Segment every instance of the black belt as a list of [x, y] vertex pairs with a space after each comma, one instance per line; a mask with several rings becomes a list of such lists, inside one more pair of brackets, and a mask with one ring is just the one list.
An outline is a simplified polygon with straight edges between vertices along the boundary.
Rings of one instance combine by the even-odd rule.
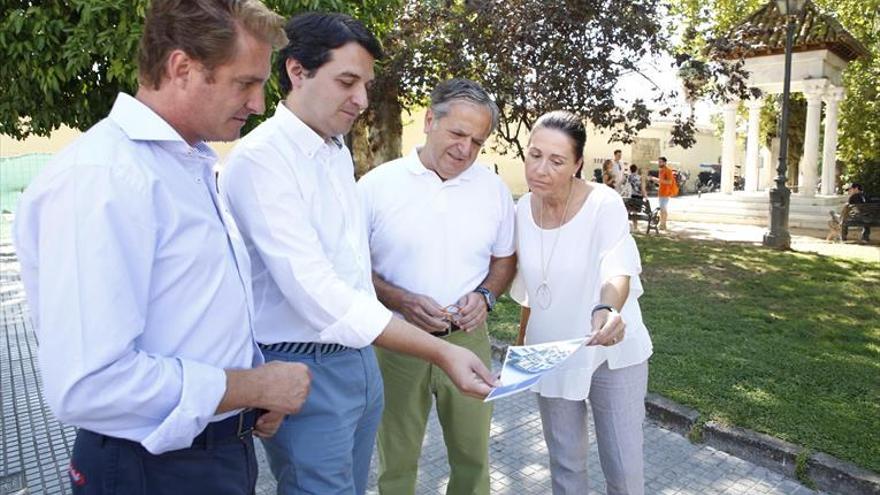
[[222, 442], [232, 439], [240, 439], [252, 434], [255, 428], [257, 420], [264, 411], [252, 409], [248, 409], [220, 421], [208, 424], [204, 431], [194, 438], [192, 445], [194, 447], [202, 447], [212, 443]]
[[259, 344], [260, 350], [283, 353], [302, 354], [314, 354], [318, 352], [323, 355], [335, 353], [351, 349], [351, 348], [341, 344], [327, 344], [311, 342], [281, 342], [272, 344]]
[[431, 332], [429, 333], [433, 336], [440, 337], [444, 337], [449, 335], [457, 331], [461, 330], [463, 329], [454, 323], [450, 322], [449, 326], [443, 331]]
[[[210, 445], [243, 439], [251, 435], [255, 428], [257, 420], [264, 410], [246, 409], [234, 415], [217, 422], [209, 423], [201, 433], [193, 439], [190, 448], [205, 448]], [[137, 442], [105, 435], [87, 430], [79, 430], [99, 437], [102, 443], [109, 441], [141, 445]]]

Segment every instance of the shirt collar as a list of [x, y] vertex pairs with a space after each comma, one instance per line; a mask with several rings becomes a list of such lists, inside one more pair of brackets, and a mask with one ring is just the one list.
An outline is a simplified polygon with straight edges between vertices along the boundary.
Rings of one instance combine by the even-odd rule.
[[274, 116], [281, 121], [281, 125], [284, 127], [286, 135], [310, 158], [314, 157], [315, 155], [322, 147], [327, 146], [333, 151], [342, 149], [344, 142], [341, 136], [333, 136], [327, 141], [306, 124], [281, 101], [277, 105]]
[[115, 122], [132, 141], [163, 141], [183, 144], [186, 150], [193, 150], [209, 158], [215, 158], [216, 154], [208, 145], [201, 141], [191, 147], [170, 124], [146, 105], [130, 95], [120, 91], [108, 117]]
[[[421, 175], [430, 172], [432, 175], [437, 176], [434, 172], [428, 169], [422, 162], [418, 154], [421, 147], [415, 147], [407, 157], [406, 164], [406, 168], [412, 173], [416, 175]], [[454, 184], [460, 181], [466, 182], [471, 180], [476, 172], [475, 167], [481, 166], [475, 162], [459, 175], [444, 182], [448, 184]]]

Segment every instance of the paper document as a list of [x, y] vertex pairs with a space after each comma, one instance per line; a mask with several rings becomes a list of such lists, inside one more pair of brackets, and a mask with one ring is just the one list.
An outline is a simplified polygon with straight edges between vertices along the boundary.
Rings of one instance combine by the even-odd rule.
[[484, 400], [486, 402], [521, 392], [538, 383], [545, 374], [562, 363], [578, 350], [586, 344], [587, 338], [576, 339], [524, 346], [508, 346], [500, 378], [502, 385], [493, 389]]

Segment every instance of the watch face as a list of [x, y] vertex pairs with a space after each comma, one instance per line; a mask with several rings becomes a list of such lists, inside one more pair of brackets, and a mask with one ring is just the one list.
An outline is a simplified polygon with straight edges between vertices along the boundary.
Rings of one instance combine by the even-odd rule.
[[487, 289], [481, 287], [475, 291], [483, 295], [487, 305], [488, 310], [490, 311], [495, 307], [496, 300], [492, 292]]

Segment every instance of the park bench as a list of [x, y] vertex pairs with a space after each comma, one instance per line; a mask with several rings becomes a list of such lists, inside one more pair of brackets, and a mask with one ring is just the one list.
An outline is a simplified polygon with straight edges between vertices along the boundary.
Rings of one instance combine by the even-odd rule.
[[[851, 204], [846, 204], [840, 214], [834, 211], [830, 211], [831, 219], [829, 222], [829, 233], [828, 238], [836, 237], [837, 239], [842, 241], [847, 239], [849, 227], [880, 227], [880, 201], [872, 201], [867, 203]], [[869, 241], [867, 233], [863, 233], [862, 241]]]
[[623, 199], [628, 212], [629, 220], [643, 220], [647, 223], [646, 234], [650, 234], [652, 229], [659, 234], [659, 219], [660, 210], [659, 208], [652, 210], [648, 198], [633, 197]]

